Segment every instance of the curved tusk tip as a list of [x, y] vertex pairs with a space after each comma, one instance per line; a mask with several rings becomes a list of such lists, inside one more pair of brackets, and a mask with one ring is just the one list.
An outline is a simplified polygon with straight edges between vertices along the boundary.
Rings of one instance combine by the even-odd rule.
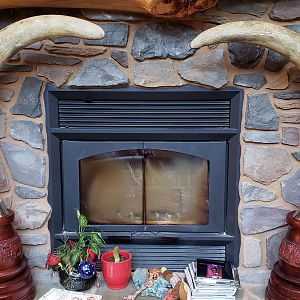
[[105, 35], [105, 34], [102, 28], [98, 26], [97, 35], [97, 39], [100, 39], [104, 37]]
[[193, 48], [199, 48], [198, 43], [196, 39], [195, 39], [190, 43], [190, 47]]
[[90, 28], [88, 29], [90, 29], [88, 33], [87, 33], [85, 38], [90, 39], [100, 39], [104, 37], [105, 35], [105, 34], [103, 30], [100, 26], [99, 26], [95, 24], [91, 23], [89, 24]]
[[204, 46], [203, 41], [202, 43], [203, 40], [202, 35], [203, 33], [201, 33], [193, 39], [190, 44], [191, 48], [202, 48], [200, 47]]

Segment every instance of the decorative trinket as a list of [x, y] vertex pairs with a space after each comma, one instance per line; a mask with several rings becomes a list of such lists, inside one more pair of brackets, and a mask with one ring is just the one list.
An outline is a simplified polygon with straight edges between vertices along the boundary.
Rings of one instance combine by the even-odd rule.
[[81, 278], [86, 279], [88, 279], [94, 276], [95, 274], [95, 266], [92, 262], [88, 261], [83, 261], [79, 264], [78, 269], [79, 273]]

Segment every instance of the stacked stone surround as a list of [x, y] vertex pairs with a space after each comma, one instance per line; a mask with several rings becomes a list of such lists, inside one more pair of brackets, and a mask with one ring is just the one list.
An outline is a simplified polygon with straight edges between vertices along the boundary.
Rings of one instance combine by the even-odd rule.
[[[189, 42], [200, 32], [218, 24], [239, 20], [262, 20], [286, 26], [300, 34], [300, 1], [294, 1], [291, 7], [283, 6], [280, 0], [275, 4], [268, 1], [253, 5], [253, 1], [246, 2], [221, 0], [218, 6], [202, 14], [197, 13], [188, 19], [175, 22], [153, 19], [140, 15], [130, 15], [107, 13], [91, 10], [75, 11], [82, 17], [101, 25], [106, 33], [105, 39], [95, 41], [72, 38], [59, 38], [35, 43], [19, 53], [0, 71], [0, 197], [7, 205], [15, 210], [15, 226], [19, 232], [36, 281], [47, 281], [52, 275], [45, 268], [45, 262], [50, 246], [47, 224], [51, 214], [51, 209], [47, 201], [48, 166], [47, 143], [45, 128], [45, 112], [43, 96], [46, 83], [52, 83], [60, 87], [91, 88], [133, 86], [151, 88], [179, 86], [193, 84], [211, 89], [235, 85], [245, 90], [241, 138], [241, 175], [239, 187], [241, 200], [239, 208], [239, 223], [241, 231], [240, 271], [242, 282], [250, 284], [266, 283], [271, 268], [276, 260], [279, 244], [286, 230], [285, 219], [286, 213], [300, 205], [300, 157], [299, 140], [300, 118], [300, 74], [286, 58], [274, 52], [255, 45], [236, 43], [214, 45], [197, 50], [190, 49]], [[3, 12], [5, 17], [1, 22], [2, 27], [13, 21], [7, 12]], [[22, 10], [19, 17], [25, 17], [27, 10]], [[16, 12], [13, 18], [19, 18]]]

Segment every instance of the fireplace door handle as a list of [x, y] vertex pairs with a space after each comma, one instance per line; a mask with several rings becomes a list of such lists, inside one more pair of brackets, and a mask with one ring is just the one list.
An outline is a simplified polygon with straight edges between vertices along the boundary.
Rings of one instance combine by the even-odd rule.
[[151, 237], [155, 238], [158, 234], [157, 232], [132, 232], [134, 233], [130, 233], [130, 238], [136, 238], [134, 237], [141, 238], [151, 238]]

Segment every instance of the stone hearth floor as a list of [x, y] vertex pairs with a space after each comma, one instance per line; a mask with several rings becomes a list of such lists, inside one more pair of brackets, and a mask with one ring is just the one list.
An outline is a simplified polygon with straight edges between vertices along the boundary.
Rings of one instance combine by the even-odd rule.
[[[123, 297], [135, 292], [135, 289], [132, 282], [130, 282], [128, 287], [125, 289], [117, 291], [113, 290], [107, 288], [102, 277], [100, 281], [101, 288], [92, 287], [87, 293], [97, 294], [103, 296], [102, 300], [123, 300]], [[237, 295], [236, 300], [261, 300], [265, 299], [265, 286], [259, 285], [248, 285], [250, 286], [245, 286], [240, 290], [238, 291]], [[37, 284], [36, 287], [37, 291], [37, 295], [35, 299], [39, 299], [43, 295], [52, 288], [62, 288], [55, 277], [52, 282], [47, 285], [45, 284]], [[159, 298], [147, 297], [142, 297], [140, 296], [135, 299], [138, 300], [154, 300]]]

